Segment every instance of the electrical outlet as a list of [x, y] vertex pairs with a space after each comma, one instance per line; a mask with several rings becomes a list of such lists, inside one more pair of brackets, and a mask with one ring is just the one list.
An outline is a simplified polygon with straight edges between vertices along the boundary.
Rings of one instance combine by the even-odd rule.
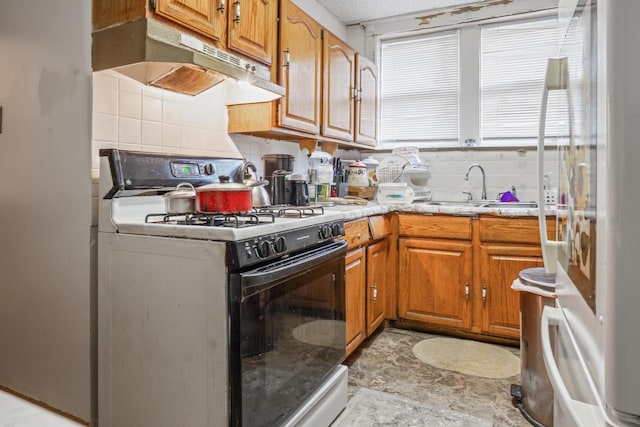
[[544, 190], [544, 198], [545, 204], [549, 204], [553, 205], [557, 204], [557, 191], [556, 189], [552, 189], [550, 190]]

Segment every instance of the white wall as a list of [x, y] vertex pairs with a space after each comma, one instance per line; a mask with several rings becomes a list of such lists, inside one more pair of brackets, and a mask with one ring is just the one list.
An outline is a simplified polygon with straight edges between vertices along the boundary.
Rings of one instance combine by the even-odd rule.
[[0, 137], [0, 305], [0, 385], [87, 421], [90, 417], [91, 396], [90, 361], [91, 236], [90, 231], [90, 141], [91, 102], [90, 2], [56, 0], [45, 4], [33, 1], [2, 1], [0, 7], [0, 102], [3, 107], [3, 122]]

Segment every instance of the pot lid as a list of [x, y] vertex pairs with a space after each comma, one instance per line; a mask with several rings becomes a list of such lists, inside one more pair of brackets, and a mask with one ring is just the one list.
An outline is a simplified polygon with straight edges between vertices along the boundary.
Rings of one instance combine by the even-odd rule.
[[225, 175], [219, 175], [220, 182], [208, 184], [201, 186], [196, 189], [197, 192], [206, 191], [251, 191], [251, 187], [248, 186], [242, 183], [234, 182], [229, 182], [229, 177]]
[[362, 163], [368, 166], [378, 166], [379, 164], [379, 162], [371, 156], [370, 156], [365, 159], [361, 160], [361, 164]]
[[165, 193], [164, 196], [170, 198], [191, 198], [195, 197], [196, 192], [194, 186], [190, 183], [181, 183], [177, 185], [175, 190]]

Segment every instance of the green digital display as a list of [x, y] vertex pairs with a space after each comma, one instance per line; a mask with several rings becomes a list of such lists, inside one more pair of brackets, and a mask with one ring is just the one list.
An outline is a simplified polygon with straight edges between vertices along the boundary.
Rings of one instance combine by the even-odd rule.
[[171, 165], [172, 171], [174, 176], [182, 178], [195, 177], [200, 175], [198, 164], [192, 163], [172, 163]]

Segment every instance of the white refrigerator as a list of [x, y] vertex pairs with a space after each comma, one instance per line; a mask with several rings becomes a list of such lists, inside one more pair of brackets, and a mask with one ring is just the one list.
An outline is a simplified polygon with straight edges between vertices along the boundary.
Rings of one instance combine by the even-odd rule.
[[[573, 426], [640, 425], [640, 263], [640, 107], [640, 0], [559, 0], [559, 22], [561, 42], [560, 57], [553, 72], [548, 71], [547, 90], [559, 92], [566, 102], [566, 132], [556, 136], [558, 147], [557, 240], [543, 243], [545, 266], [549, 271], [557, 270], [556, 291], [558, 296], [555, 307], [546, 307], [542, 315], [542, 346], [545, 363], [554, 391], [554, 426]], [[544, 140], [544, 118], [540, 140]], [[539, 173], [545, 168], [539, 164]]]

